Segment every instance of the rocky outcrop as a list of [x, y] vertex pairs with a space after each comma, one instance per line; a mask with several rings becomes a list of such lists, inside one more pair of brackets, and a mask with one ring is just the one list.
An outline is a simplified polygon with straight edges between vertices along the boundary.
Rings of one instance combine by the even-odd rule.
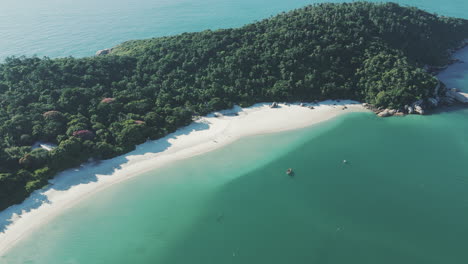
[[413, 107], [414, 114], [418, 114], [423, 115], [425, 114], [425, 105], [424, 100], [418, 100], [412, 104], [412, 109]]
[[465, 104], [468, 103], [468, 95], [467, 93], [463, 93], [459, 91], [456, 89], [447, 89], [446, 93], [446, 97], [447, 97], [451, 98], [457, 102]]
[[428, 98], [428, 100], [427, 101], [430, 106], [435, 108], [436, 107], [439, 105], [439, 99], [435, 98]]
[[386, 109], [377, 114], [380, 117], [386, 117], [393, 116], [396, 112], [396, 110], [390, 109]]
[[[431, 75], [436, 75], [447, 68], [449, 66], [456, 63], [462, 63], [464, 62], [456, 58], [451, 58], [446, 65], [441, 66], [427, 65], [424, 66], [424, 70], [427, 72], [433, 74]], [[468, 46], [468, 39], [465, 39], [456, 47], [452, 49], [447, 50], [448, 55], [452, 55], [456, 52]]]
[[98, 50], [95, 55], [97, 56], [101, 56], [110, 54], [112, 50], [113, 49], [101, 49], [103, 50]]
[[423, 115], [425, 114], [425, 108], [424, 110], [423, 106], [419, 105], [416, 105], [414, 109], [414, 112], [418, 114]]
[[[375, 112], [379, 116], [384, 117], [396, 115], [413, 114], [425, 115], [429, 110], [445, 105], [453, 105], [459, 103], [464, 104], [468, 104], [468, 93], [463, 93], [456, 89], [448, 89], [443, 83], [439, 81], [433, 92], [432, 96], [423, 100], [419, 100], [409, 105], [405, 105], [404, 108], [394, 113], [388, 109], [381, 109], [371, 105], [363, 104], [363, 106]], [[458, 59], [454, 58], [449, 60], [448, 64], [443, 66], [434, 66], [426, 65], [424, 68], [426, 71], [435, 75], [446, 68], [450, 65], [456, 63], [463, 63]], [[451, 55], [457, 51], [468, 46], [468, 39], [464, 39], [456, 48], [446, 51]]]
[[468, 93], [461, 92], [457, 89], [448, 89], [443, 85], [439, 81], [439, 83], [434, 92], [433, 97], [428, 98], [425, 100], [419, 100], [411, 105], [409, 106], [405, 106], [404, 110], [409, 114], [425, 114], [429, 110], [439, 107], [443, 105], [448, 105], [448, 106], [460, 103], [464, 104], [468, 104]]
[[[425, 71], [432, 74], [432, 75], [436, 75], [447, 68], [449, 66], [456, 63], [462, 63], [464, 62], [456, 58], [451, 58], [446, 65], [441, 66], [425, 65], [424, 68]], [[452, 55], [456, 52], [468, 46], [468, 39], [465, 39], [456, 47], [452, 49], [447, 50], [448, 55]]]
[[424, 68], [425, 71], [433, 75], [436, 75], [447, 68], [450, 65], [437, 66], [433, 66], [425, 65]]
[[410, 105], [406, 105], [401, 109], [375, 109], [375, 107], [367, 105], [366, 109], [367, 108], [373, 111], [380, 117], [400, 116], [404, 116], [406, 114], [417, 114], [422, 115], [426, 114], [427, 110], [434, 107], [439, 104], [439, 100], [435, 98], [430, 98], [426, 100], [419, 100]]
[[457, 102], [456, 101], [454, 98], [450, 97], [442, 97], [440, 103], [444, 105], [449, 105], [447, 106], [453, 105]]
[[414, 114], [414, 108], [411, 106], [406, 105], [404, 108], [407, 113], [410, 114]]

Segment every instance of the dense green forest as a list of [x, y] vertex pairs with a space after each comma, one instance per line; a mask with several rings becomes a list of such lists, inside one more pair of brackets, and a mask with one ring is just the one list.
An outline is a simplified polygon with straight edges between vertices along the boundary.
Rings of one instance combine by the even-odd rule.
[[[396, 108], [430, 96], [438, 81], [421, 68], [425, 65], [444, 65], [450, 58], [449, 50], [468, 37], [468, 21], [434, 15], [415, 8], [403, 7], [393, 3], [379, 4], [358, 2], [346, 4], [320, 4], [299, 9], [239, 28], [183, 34], [175, 36], [127, 42], [115, 47], [110, 55], [85, 58], [60, 58], [56, 59], [16, 57], [7, 58], [0, 68], [0, 210], [21, 201], [33, 191], [46, 185], [49, 179], [62, 170], [74, 167], [90, 159], [107, 159], [130, 151], [148, 139], [157, 139], [191, 122], [193, 116], [203, 115], [215, 110], [230, 108], [235, 104], [245, 106], [264, 101], [308, 101], [326, 99], [354, 99], [384, 107]], [[51, 151], [31, 147], [37, 141], [54, 143], [59, 145]]]

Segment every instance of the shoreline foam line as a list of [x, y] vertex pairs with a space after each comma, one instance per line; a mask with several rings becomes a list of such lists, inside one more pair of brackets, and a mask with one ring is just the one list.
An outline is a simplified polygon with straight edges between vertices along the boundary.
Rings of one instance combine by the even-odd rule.
[[[358, 102], [346, 100], [340, 102], [328, 100], [315, 104], [279, 104], [279, 108], [270, 108], [270, 103], [262, 103], [246, 108], [235, 107], [231, 109], [213, 113], [201, 118], [169, 135], [163, 138], [141, 144], [133, 151], [118, 157], [97, 163], [88, 163], [76, 168], [63, 171], [49, 181], [49, 185], [43, 189], [35, 191], [24, 201], [20, 204], [11, 206], [0, 213], [0, 256], [2, 256], [20, 240], [52, 218], [91, 194], [125, 180], [155, 169], [175, 161], [191, 157], [214, 150], [231, 143], [242, 137], [285, 131], [307, 127], [349, 112], [364, 112], [368, 111]], [[307, 108], [312, 105], [314, 109]]]

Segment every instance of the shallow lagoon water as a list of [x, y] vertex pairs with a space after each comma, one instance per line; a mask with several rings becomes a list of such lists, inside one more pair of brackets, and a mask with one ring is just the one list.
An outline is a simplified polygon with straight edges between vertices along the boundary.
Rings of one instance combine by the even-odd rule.
[[[314, 127], [282, 133], [246, 138], [213, 152], [178, 162], [94, 194], [27, 237], [0, 259], [0, 263], [405, 263], [467, 263], [468, 257], [465, 248], [468, 238], [468, 180], [465, 165], [468, 158], [468, 110], [458, 109], [425, 116], [381, 119], [366, 113], [346, 115]], [[60, 56], [91, 56], [96, 49], [112, 46], [126, 40], [223, 27], [238, 26], [315, 1], [202, 1], [121, 1], [92, 3], [88, 1], [52, 1], [45, 3], [3, 0], [0, 15], [0, 29], [5, 33], [0, 44], [0, 57], [17, 54]], [[398, 2], [417, 6], [446, 15], [467, 17], [468, 5], [464, 1], [452, 0], [446, 2], [414, 0]], [[468, 91], [468, 67], [462, 62], [439, 75], [448, 86]], [[292, 178], [286, 176], [285, 169], [293, 167], [297, 174]], [[465, 51], [456, 56], [468, 59]]]
[[[468, 179], [465, 172], [465, 162], [468, 158], [468, 125], [466, 121], [467, 109], [434, 115], [381, 119], [369, 113], [356, 113], [341, 117], [314, 127], [288, 132], [246, 138], [221, 149], [176, 163], [109, 188], [86, 199], [46, 225], [21, 242], [2, 259], [7, 263], [284, 263], [462, 263], [468, 258], [465, 248], [468, 232]], [[288, 177], [284, 171], [290, 167], [295, 169], [295, 177]]]

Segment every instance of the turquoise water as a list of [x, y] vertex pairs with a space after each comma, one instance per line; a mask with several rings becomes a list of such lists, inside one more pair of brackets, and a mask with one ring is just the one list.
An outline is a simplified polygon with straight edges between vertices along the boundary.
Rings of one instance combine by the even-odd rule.
[[32, 55], [56, 57], [69, 56], [92, 56], [98, 49], [109, 48], [127, 40], [169, 35], [180, 33], [239, 26], [287, 10], [300, 7], [312, 1], [304, 0], [283, 1], [275, 0], [206, 0], [202, 1], [186, 0], [103, 0], [99, 1], [87, 0], [48, 0], [44, 1], [28, 0], [0, 0], [0, 58], [13, 55]]
[[[206, 0], [105, 0], [98, 1], [88, 0], [44, 0], [40, 1], [32, 0], [0, 0], [0, 60], [13, 55], [33, 55], [55, 57], [73, 56], [78, 57], [94, 55], [97, 50], [112, 47], [126, 40], [148, 38], [173, 34], [221, 28], [236, 27], [286, 11], [309, 4], [323, 2], [323, 0]], [[447, 15], [462, 17], [466, 17], [467, 5], [465, 0], [452, 0], [443, 2], [432, 0], [406, 0], [397, 2], [420, 7], [432, 12], [437, 12]], [[329, 2], [344, 2], [335, 0]]]
[[[316, 263], [391, 264], [468, 263], [468, 176], [465, 169], [468, 158], [468, 110], [451, 110], [432, 115], [381, 119], [367, 113], [350, 114], [310, 128], [276, 134], [246, 138], [213, 152], [178, 162], [111, 187], [87, 198], [17, 244], [13, 249], [0, 259], [0, 263], [36, 263], [40, 264], [85, 263], [159, 263], [167, 264], [206, 263]], [[96, 49], [112, 46], [124, 40], [245, 24], [313, 1], [242, 0], [234, 1], [106, 1], [46, 1], [41, 2], [0, 0], [0, 31], [5, 33], [0, 41], [0, 57], [15, 54], [34, 54], [55, 56], [84, 56], [93, 54]], [[446, 15], [468, 17], [468, 4], [464, 1], [415, 1], [401, 1]], [[448, 86], [468, 90], [468, 65], [456, 64], [440, 76]], [[295, 178], [287, 177], [284, 172], [289, 167], [295, 168]], [[468, 50], [456, 55], [468, 62]], [[342, 164], [343, 159], [350, 161], [347, 165]]]
[[[179, 162], [95, 194], [57, 218], [20, 243], [2, 259], [6, 263], [253, 263], [465, 263], [468, 259], [466, 244], [468, 240], [468, 181], [465, 168], [468, 157], [468, 136], [467, 109], [428, 116], [380, 119], [371, 114], [352, 114], [314, 127], [291, 132], [247, 138], [219, 150]], [[296, 174], [292, 179], [283, 173], [287, 167], [294, 167]], [[350, 162], [344, 166], [342, 159], [346, 159]]]

